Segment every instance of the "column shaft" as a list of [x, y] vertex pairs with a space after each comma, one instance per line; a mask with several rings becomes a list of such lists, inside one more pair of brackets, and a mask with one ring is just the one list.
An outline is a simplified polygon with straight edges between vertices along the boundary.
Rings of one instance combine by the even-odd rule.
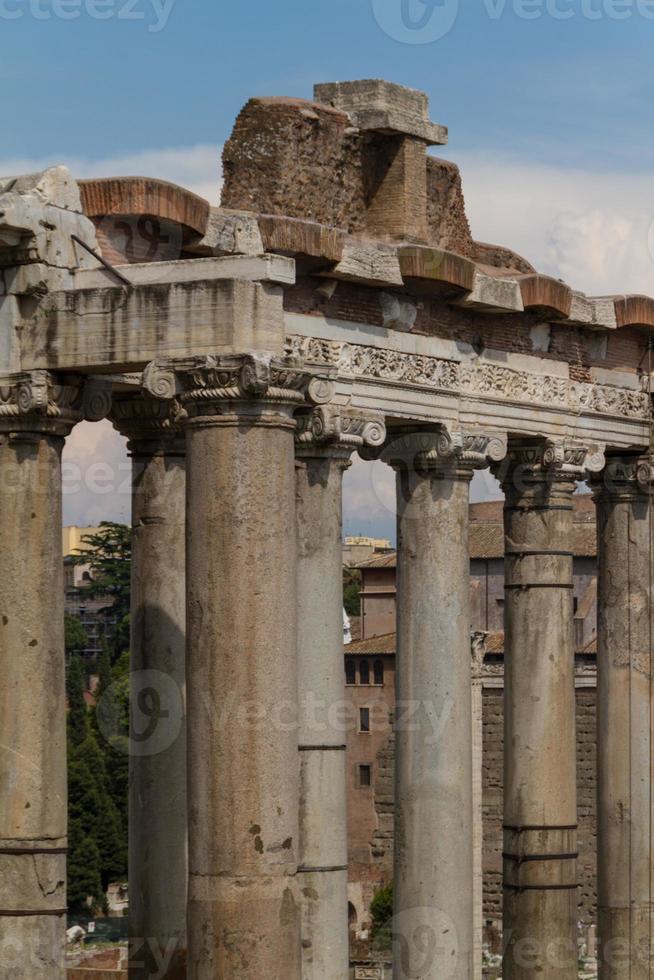
[[339, 451], [326, 449], [323, 456], [299, 455], [296, 472], [298, 561], [298, 669], [300, 716], [300, 866], [299, 881], [302, 911], [302, 980], [347, 980], [349, 963], [347, 901], [347, 834], [345, 732], [338, 724], [341, 713], [338, 709], [344, 698], [342, 559], [342, 473], [349, 463], [349, 451], [339, 457]]
[[572, 560], [571, 549], [573, 476], [537, 469], [512, 470], [505, 484], [505, 591], [504, 932], [505, 953], [503, 978], [513, 980], [534, 977], [544, 980], [577, 978], [576, 788]]
[[294, 462], [294, 423], [289, 415], [266, 405], [249, 413], [193, 418], [187, 429], [188, 736], [189, 742], [189, 977], [194, 980], [300, 980], [300, 919], [296, 883], [298, 844], [299, 775], [297, 721], [296, 560]]
[[473, 976], [473, 849], [470, 638], [468, 520], [470, 471], [447, 467], [419, 472], [398, 468], [398, 603], [396, 687], [396, 755], [394, 979], [403, 980], [420, 976], [421, 980], [470, 980]]
[[0, 673], [4, 695], [0, 718], [0, 973], [4, 980], [65, 980], [67, 806], [63, 564], [61, 544], [61, 481], [60, 458], [63, 438], [25, 431], [20, 434], [0, 434]]
[[[653, 973], [652, 940], [653, 913], [652, 906], [652, 670], [652, 525], [649, 460], [626, 460], [611, 460], [604, 479], [596, 488], [599, 569], [598, 586], [598, 692], [597, 715], [598, 755], [598, 874], [599, 968], [601, 980], [648, 980]], [[637, 481], [639, 464], [644, 477], [642, 484]]]
[[184, 438], [169, 432], [151, 440], [135, 437], [129, 442], [133, 463], [132, 615], [131, 630], [131, 689], [133, 740], [129, 774], [129, 876], [130, 980], [183, 978], [186, 953], [187, 830], [185, 680], [185, 464]]

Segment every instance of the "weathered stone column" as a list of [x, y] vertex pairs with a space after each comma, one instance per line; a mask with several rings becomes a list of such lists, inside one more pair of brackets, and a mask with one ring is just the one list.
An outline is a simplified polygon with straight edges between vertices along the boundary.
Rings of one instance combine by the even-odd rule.
[[455, 434], [443, 431], [408, 434], [391, 442], [384, 456], [397, 469], [398, 571], [398, 601], [396, 695], [396, 773], [393, 955], [395, 980], [419, 977], [423, 980], [472, 980], [474, 973], [472, 745], [468, 527], [469, 485], [474, 467], [486, 465], [488, 457], [497, 460], [505, 454], [505, 442], [484, 436]]
[[573, 611], [572, 497], [576, 480], [584, 478], [585, 468], [604, 465], [600, 454], [587, 463], [587, 449], [576, 446], [544, 443], [513, 448], [503, 482], [505, 494], [505, 655], [504, 866], [504, 980], [539, 976], [539, 980], [571, 980], [577, 976], [577, 835]]
[[183, 432], [170, 421], [169, 403], [138, 394], [114, 396], [112, 419], [116, 428], [127, 437], [132, 460], [133, 501], [131, 651], [131, 732], [129, 768], [129, 912], [130, 951], [129, 972], [130, 980], [166, 980], [183, 977], [186, 952], [187, 836], [185, 677], [185, 626], [186, 604], [185, 573], [185, 440]]
[[301, 980], [299, 895], [297, 889], [299, 794], [297, 651], [297, 573], [295, 523], [294, 410], [305, 403], [305, 392], [316, 399], [332, 394], [290, 362], [254, 355], [190, 359], [187, 365], [151, 364], [144, 374], [145, 387], [158, 396], [177, 394], [187, 413], [187, 649], [189, 845], [188, 966], [189, 980]]
[[342, 410], [323, 408], [301, 418], [296, 440], [296, 516], [298, 551], [298, 662], [300, 778], [299, 879], [302, 920], [302, 980], [348, 980], [349, 952], [347, 881], [347, 833], [345, 737], [340, 706], [344, 699], [342, 559], [342, 478], [353, 451], [364, 445], [380, 446], [386, 437], [383, 417], [365, 417]]
[[0, 379], [0, 673], [4, 695], [0, 716], [0, 974], [4, 980], [65, 980], [67, 801], [63, 559], [61, 544], [61, 452], [65, 438], [88, 406], [82, 387], [40, 372]]
[[482, 980], [483, 938], [483, 673], [487, 634], [483, 632], [474, 632], [471, 641], [472, 665], [472, 773], [473, 833], [473, 894], [474, 916], [474, 980]]
[[602, 980], [648, 980], [654, 973], [652, 942], [653, 909], [652, 878], [652, 512], [651, 496], [652, 470], [649, 458], [612, 458], [595, 482], [598, 537], [598, 676], [597, 721], [598, 755], [598, 866], [599, 973]]

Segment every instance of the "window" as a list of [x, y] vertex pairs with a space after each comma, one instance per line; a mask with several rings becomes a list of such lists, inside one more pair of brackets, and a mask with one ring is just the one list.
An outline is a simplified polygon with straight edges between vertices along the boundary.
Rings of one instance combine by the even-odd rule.
[[380, 686], [384, 684], [384, 666], [382, 660], [375, 660], [373, 669], [374, 679], [374, 684]]
[[356, 665], [354, 660], [347, 658], [345, 663], [346, 681], [346, 685], [356, 685]]
[[360, 685], [370, 685], [370, 669], [369, 664], [367, 660], [363, 660], [360, 662], [359, 673]]
[[359, 733], [370, 733], [370, 707], [361, 707], [359, 710]]
[[363, 765], [359, 765], [358, 769], [359, 787], [371, 787], [371, 780], [372, 768], [370, 764], [365, 764]]

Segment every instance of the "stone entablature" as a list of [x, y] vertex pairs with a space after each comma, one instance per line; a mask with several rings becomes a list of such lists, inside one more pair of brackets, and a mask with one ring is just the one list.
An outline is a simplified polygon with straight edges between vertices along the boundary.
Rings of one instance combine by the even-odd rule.
[[[84, 212], [78, 186], [64, 167], [0, 182], [0, 453], [17, 476], [9, 506], [0, 510], [4, 591], [2, 666], [11, 691], [30, 691], [30, 717], [9, 697], [0, 713], [5, 743], [21, 738], [0, 802], [6, 865], [31, 853], [25, 841], [58, 840], [54, 897], [65, 885], [65, 699], [59, 543], [61, 438], [83, 417], [100, 418], [115, 393], [113, 422], [132, 437], [136, 528], [132, 661], [187, 677], [188, 715], [181, 724], [189, 745], [153, 778], [133, 765], [131, 787], [140, 817], [130, 828], [133, 911], [152, 912], [151, 895], [179, 898], [131, 935], [170, 942], [191, 976], [319, 976], [347, 968], [344, 745], [335, 724], [314, 726], [304, 702], [317, 692], [332, 705], [342, 689], [341, 476], [351, 451], [383, 458], [398, 470], [398, 702], [420, 693], [424, 703], [414, 728], [397, 727], [395, 897], [401, 930], [412, 940], [442, 911], [448, 937], [428, 975], [438, 980], [457, 954], [456, 980], [478, 978], [481, 907], [476, 859], [469, 654], [468, 482], [475, 466], [493, 465], [505, 488], [507, 738], [505, 745], [505, 980], [518, 980], [521, 939], [540, 940], [541, 973], [549, 942], [565, 942], [571, 958], [560, 978], [576, 976], [575, 837], [572, 512], [575, 481], [602, 472], [598, 662], [612, 688], [598, 684], [600, 708], [600, 904], [616, 937], [624, 927], [617, 880], [623, 873], [643, 936], [652, 909], [642, 869], [651, 865], [651, 773], [644, 763], [638, 788], [611, 759], [652, 739], [649, 683], [638, 685], [642, 654], [651, 644], [651, 469], [651, 340], [654, 300], [642, 296], [588, 297], [536, 270], [510, 250], [473, 241], [456, 166], [427, 157], [427, 144], [445, 142], [446, 130], [430, 122], [426, 96], [375, 80], [317, 87], [313, 101], [259, 98], [247, 104], [225, 149], [223, 208], [214, 208], [180, 189], [139, 178], [84, 186]], [[29, 980], [62, 980], [64, 908], [26, 883], [0, 907], [2, 929], [39, 954]], [[251, 687], [270, 718], [282, 704], [298, 708], [299, 726], [249, 730], [217, 725], [207, 706], [240, 702]], [[189, 800], [177, 799], [177, 817], [148, 840], [149, 866], [138, 838], [165, 815], [165, 777], [172, 771]], [[601, 798], [615, 789], [635, 828], [624, 865], [627, 824], [616, 826]], [[52, 575], [55, 588], [17, 593], [12, 575], [19, 553], [32, 584]], [[170, 835], [179, 841], [170, 889], [153, 872], [172, 867]], [[141, 241], [119, 242], [121, 220]], [[616, 672], [615, 646], [632, 673]], [[151, 218], [164, 236], [150, 242]], [[19, 965], [9, 980], [28, 980]], [[159, 494], [168, 475], [174, 492]]]

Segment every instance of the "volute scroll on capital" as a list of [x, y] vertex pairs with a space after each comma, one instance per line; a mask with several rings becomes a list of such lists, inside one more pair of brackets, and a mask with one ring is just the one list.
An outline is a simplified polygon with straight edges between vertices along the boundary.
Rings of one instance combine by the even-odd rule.
[[303, 406], [327, 404], [333, 398], [335, 369], [328, 366], [305, 365], [296, 358], [283, 358], [259, 352], [242, 354], [209, 355], [182, 359], [157, 360], [150, 363], [143, 372], [142, 383], [144, 390], [156, 398], [176, 401], [178, 418], [211, 412], [217, 414], [233, 412], [238, 403], [256, 403], [283, 406], [291, 412]]
[[567, 439], [562, 440], [544, 439], [536, 442], [510, 445], [504, 465], [497, 468], [496, 474], [500, 479], [511, 480], [518, 474], [525, 479], [549, 482], [557, 480], [564, 482], [583, 481], [602, 471], [606, 464], [604, 446], [589, 444]]
[[381, 413], [367, 412], [328, 404], [315, 406], [312, 410], [297, 413], [296, 452], [298, 456], [308, 456], [328, 453], [340, 455], [348, 459], [354, 450], [373, 449], [383, 446], [386, 438], [386, 427], [384, 417]]
[[107, 417], [111, 407], [111, 383], [109, 379], [86, 378], [74, 375], [60, 375], [44, 370], [28, 371], [0, 377], [0, 430], [6, 433], [35, 432], [62, 437], [67, 436], [75, 425], [82, 420], [99, 421]]
[[507, 453], [507, 438], [505, 434], [452, 428], [444, 424], [427, 428], [401, 429], [394, 433], [390, 432], [384, 446], [376, 456], [396, 469], [412, 469], [446, 475], [458, 474], [470, 476], [475, 469], [483, 469], [502, 460]]
[[630, 498], [651, 495], [654, 489], [654, 459], [647, 453], [639, 456], [612, 456], [607, 459], [605, 469], [600, 473], [595, 474], [591, 482], [594, 495], [597, 499], [606, 498]]

